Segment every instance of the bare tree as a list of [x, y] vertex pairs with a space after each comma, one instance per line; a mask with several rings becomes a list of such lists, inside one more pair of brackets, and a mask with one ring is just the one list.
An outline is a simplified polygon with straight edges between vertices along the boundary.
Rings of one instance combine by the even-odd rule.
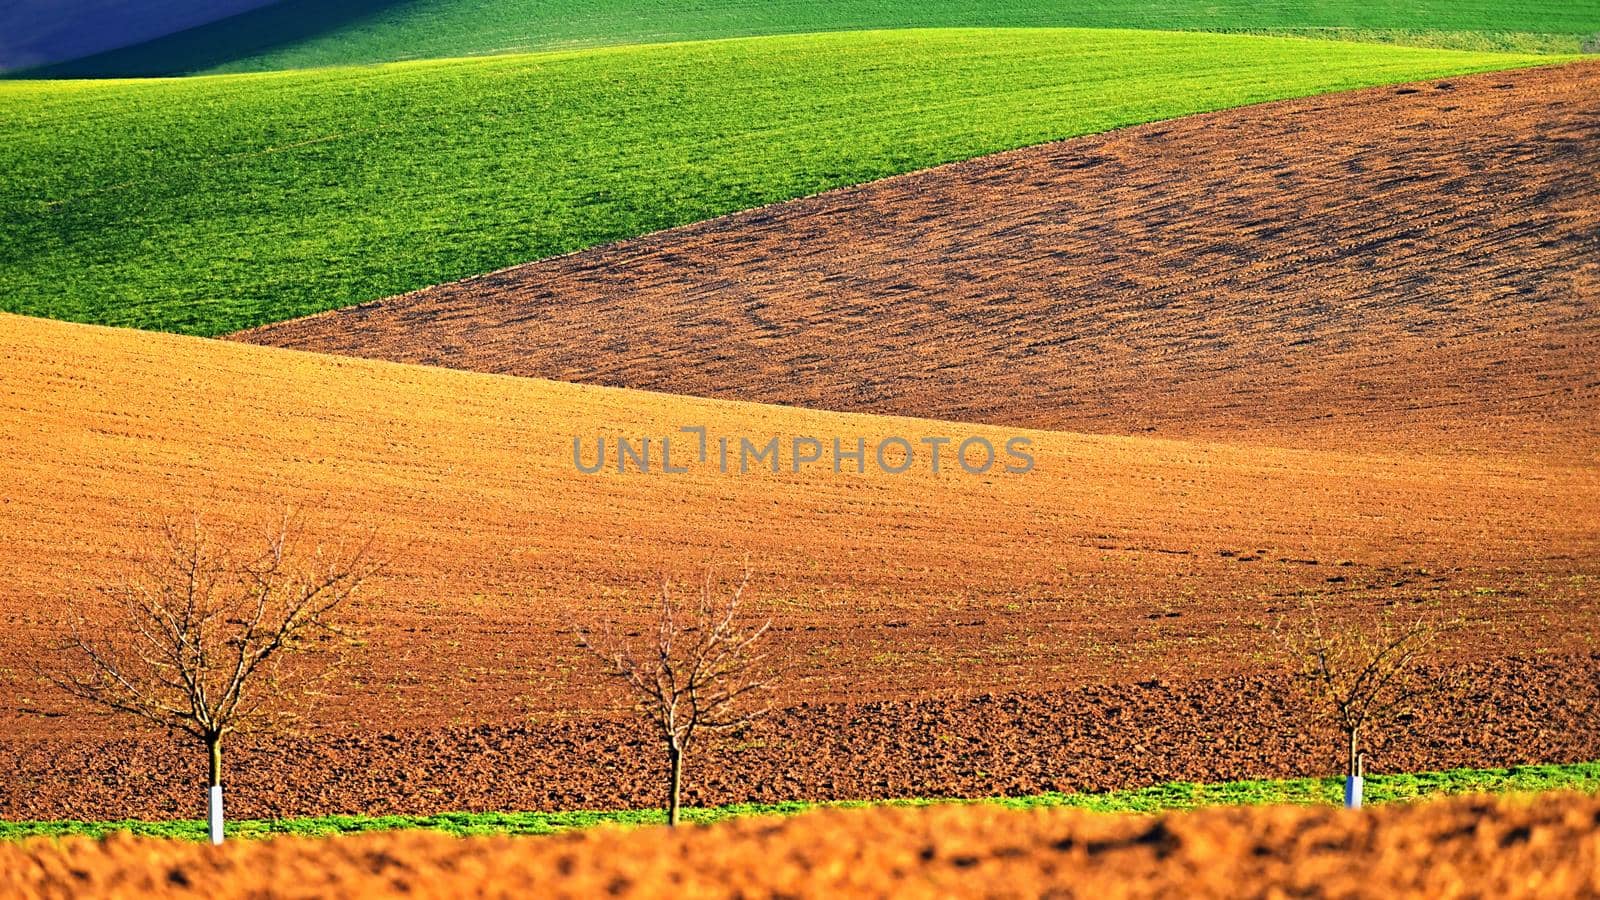
[[130, 580], [103, 590], [111, 604], [91, 607], [67, 596], [63, 667], [45, 676], [66, 693], [110, 713], [123, 714], [196, 738], [208, 751], [209, 816], [212, 842], [222, 841], [222, 743], [229, 734], [282, 721], [290, 715], [288, 699], [331, 670], [344, 643], [337, 615], [376, 568], [371, 534], [352, 548], [301, 547], [299, 521], [287, 515], [265, 534], [261, 551], [245, 556], [213, 543], [198, 516], [187, 529], [163, 521], [155, 549]]
[[1399, 620], [1390, 612], [1368, 625], [1357, 622], [1329, 625], [1314, 604], [1307, 607], [1305, 618], [1291, 626], [1280, 623], [1278, 631], [1285, 653], [1295, 670], [1297, 684], [1320, 715], [1341, 731], [1347, 758], [1346, 804], [1360, 806], [1363, 774], [1363, 741], [1368, 734], [1406, 712], [1435, 686], [1424, 677], [1420, 665], [1445, 627], [1424, 613], [1414, 620]]
[[747, 566], [740, 581], [728, 597], [719, 601], [709, 569], [697, 597], [682, 599], [674, 595], [671, 582], [664, 578], [660, 589], [656, 627], [637, 647], [628, 647], [608, 633], [597, 636], [585, 627], [576, 630], [582, 646], [603, 662], [610, 674], [625, 683], [636, 700], [636, 710], [650, 722], [666, 746], [669, 766], [668, 824], [678, 825], [684, 760], [696, 737], [703, 732], [725, 732], [742, 728], [767, 712], [768, 706], [746, 707], [747, 698], [771, 688], [772, 678], [765, 668], [765, 656], [754, 649], [770, 628], [770, 620], [754, 626], [740, 621], [741, 604], [752, 574]]

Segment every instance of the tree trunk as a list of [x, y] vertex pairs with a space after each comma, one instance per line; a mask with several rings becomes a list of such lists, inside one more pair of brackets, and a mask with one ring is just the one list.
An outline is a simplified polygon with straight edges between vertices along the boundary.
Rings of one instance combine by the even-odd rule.
[[206, 739], [209, 756], [208, 786], [219, 786], [221, 782], [221, 738], [218, 736]]
[[681, 749], [675, 745], [669, 744], [670, 787], [667, 814], [669, 826], [675, 827], [679, 824], [683, 754]]
[[222, 800], [221, 769], [221, 734], [206, 738], [209, 759], [208, 774], [209, 797], [208, 802], [208, 827], [211, 844], [218, 845], [223, 842], [223, 826], [224, 818]]
[[1351, 728], [1348, 733], [1349, 742], [1348, 753], [1349, 753], [1344, 802], [1345, 807], [1349, 809], [1360, 809], [1363, 803], [1364, 782], [1361, 757], [1359, 749], [1359, 728]]

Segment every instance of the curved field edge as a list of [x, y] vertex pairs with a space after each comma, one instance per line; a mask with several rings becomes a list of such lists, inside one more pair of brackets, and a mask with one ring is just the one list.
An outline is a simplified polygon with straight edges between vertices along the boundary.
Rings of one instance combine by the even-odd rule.
[[1085, 30], [947, 30], [804, 35], [301, 72], [148, 81], [0, 83], [0, 309], [73, 321], [212, 335], [344, 306], [809, 194], [1009, 149], [1205, 111], [1303, 95], [1549, 63], [1552, 58], [1231, 35]]
[[[1336, 777], [1271, 780], [1246, 780], [1212, 784], [1173, 782], [1143, 788], [1097, 793], [1047, 792], [1033, 795], [974, 799], [926, 798], [868, 801], [749, 803], [682, 810], [684, 822], [703, 825], [749, 816], [798, 814], [824, 808], [907, 807], [984, 804], [1013, 809], [1071, 808], [1106, 813], [1159, 813], [1219, 806], [1302, 805], [1337, 805], [1342, 801], [1343, 779]], [[320, 836], [415, 829], [432, 830], [461, 836], [491, 834], [544, 835], [600, 826], [636, 827], [665, 824], [663, 809], [615, 811], [531, 812], [460, 812], [418, 816], [373, 816], [343, 815], [229, 822], [228, 836], [254, 839], [283, 835]], [[1600, 793], [1600, 762], [1368, 775], [1364, 795], [1370, 805], [1466, 794], [1532, 794], [1565, 791]], [[121, 832], [141, 836], [203, 841], [209, 836], [204, 820], [143, 821], [125, 820], [104, 822], [60, 821], [36, 822], [0, 822], [0, 840], [78, 836], [98, 838]]]
[[406, 558], [376, 584], [359, 626], [367, 638], [360, 675], [318, 706], [318, 721], [419, 728], [610, 710], [614, 701], [571, 638], [572, 623], [597, 615], [638, 622], [654, 576], [750, 556], [760, 589], [751, 609], [784, 618], [770, 649], [794, 661], [774, 704], [902, 697], [958, 671], [964, 691], [1036, 689], [1098, 681], [1260, 671], [1261, 638], [1280, 604], [1307, 593], [1358, 616], [1391, 602], [1432, 602], [1475, 623], [1457, 647], [1474, 655], [1592, 648], [1596, 488], [1588, 470], [1398, 451], [1376, 454], [1276, 450], [1168, 440], [1026, 432], [1037, 464], [1029, 474], [931, 472], [925, 452], [914, 469], [897, 475], [821, 464], [739, 475], [691, 458], [682, 474], [652, 473], [580, 473], [572, 461], [578, 436], [588, 460], [597, 437], [662, 438], [689, 424], [754, 444], [801, 435], [880, 447], [892, 436], [986, 437], [998, 448], [1018, 431], [707, 400], [370, 361], [0, 315], [0, 457], [16, 484], [0, 509], [0, 613], [14, 639], [0, 644], [0, 713], [14, 737], [52, 737], [116, 727], [104, 720], [51, 716], [55, 703], [35, 678], [64, 594], [88, 584], [115, 583], [162, 514], [209, 511], [217, 527], [252, 527], [291, 505], [337, 517], [317, 534], [375, 523]]
[[252, 343], [505, 374], [805, 407], [1089, 432], [1178, 436], [1308, 447], [1446, 446], [1475, 453], [1530, 453], [1590, 463], [1600, 437], [1600, 387], [1593, 380], [1600, 215], [1600, 144], [1581, 139], [1600, 106], [1600, 63], [1585, 62], [1288, 100], [1165, 121], [989, 156], [797, 200], [234, 335]]
[[942, 27], [1073, 27], [1297, 34], [1319, 38], [1405, 43], [1461, 49], [1572, 53], [1579, 49], [1581, 36], [1600, 30], [1600, 4], [1567, 0], [1532, 0], [1514, 5], [1484, 0], [1428, 0], [1398, 5], [1349, 0], [1246, 2], [1099, 0], [1061, 4], [1029, 0], [933, 0], [918, 3], [857, 0], [823, 3], [812, 0], [715, 0], [687, 5], [641, 0], [416, 0], [398, 4], [377, 0], [332, 5], [311, 0], [290, 0], [144, 43], [36, 70], [30, 77], [103, 77], [261, 71], [628, 44], [833, 31]]

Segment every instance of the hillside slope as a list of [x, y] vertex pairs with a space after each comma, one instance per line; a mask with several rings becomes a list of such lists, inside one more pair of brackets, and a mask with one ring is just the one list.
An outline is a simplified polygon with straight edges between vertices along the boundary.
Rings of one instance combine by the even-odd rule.
[[[320, 528], [377, 526], [396, 559], [359, 615], [370, 653], [342, 700], [318, 707], [325, 722], [352, 708], [367, 725], [508, 721], [533, 713], [593, 709], [597, 682], [569, 635], [573, 622], [641, 617], [658, 574], [693, 575], [708, 559], [730, 564], [747, 553], [755, 573], [754, 609], [779, 618], [775, 650], [792, 664], [784, 695], [809, 701], [914, 695], [958, 684], [965, 691], [1257, 668], [1263, 627], [1305, 591], [1359, 615], [1392, 602], [1432, 599], [1469, 617], [1465, 653], [1587, 648], [1600, 558], [1600, 487], [1590, 470], [1393, 451], [1373, 456], [1010, 430], [685, 398], [301, 353], [216, 341], [0, 315], [0, 464], [9, 475], [0, 530], [0, 721], [17, 737], [116, 727], [113, 722], [37, 716], [57, 703], [31, 675], [67, 592], [89, 598], [142, 548], [151, 516], [200, 509], [229, 534], [299, 504]], [[956, 467], [952, 443], [935, 475], [923, 437], [989, 437], [1003, 463], [1006, 438], [1032, 440], [1033, 471], [968, 475]], [[757, 462], [746, 475], [694, 459], [683, 426], [705, 426], [711, 440], [780, 441], [779, 472]], [[575, 437], [591, 462], [596, 438], [653, 439], [657, 472], [582, 472], [572, 462]], [[896, 435], [919, 449], [910, 471], [833, 469], [832, 438], [873, 448]], [[822, 461], [792, 470], [791, 439], [803, 435], [824, 442]], [[660, 438], [671, 437], [679, 474], [660, 473]]]
[[147, 81], [0, 82], [0, 310], [78, 321], [214, 334], [364, 301], [760, 205], [967, 157], [1149, 120], [1282, 97], [1528, 64], [1542, 58], [1221, 35], [1046, 30], [877, 32], [757, 39], [279, 74]]
[[972, 161], [751, 212], [240, 335], [245, 341], [493, 372], [822, 408], [1097, 432], [1162, 434], [1307, 446], [1457, 448], [1600, 462], [1600, 182], [1600, 64], [1582, 64], [1300, 100], [1171, 121]]
[[1403, 3], [1374, 3], [1367, 0], [1158, 0], [1080, 0], [1068, 4], [1043, 0], [707, 0], [688, 4], [645, 0], [367, 0], [330, 4], [316, 0], [285, 0], [265, 8], [164, 39], [47, 69], [55, 77], [135, 76], [272, 70], [620, 44], [843, 30], [937, 27], [1066, 27], [1295, 32], [1317, 36], [1425, 43], [1474, 49], [1543, 49], [1576, 52], [1580, 37], [1600, 30], [1600, 3], [1595, 0], [1524, 0], [1515, 4], [1485, 0], [1413, 0]]

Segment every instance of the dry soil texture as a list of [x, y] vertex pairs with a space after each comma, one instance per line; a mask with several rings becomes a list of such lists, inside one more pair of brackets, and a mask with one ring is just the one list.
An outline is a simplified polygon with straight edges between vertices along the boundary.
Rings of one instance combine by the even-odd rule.
[[[0, 701], [11, 733], [56, 734], [81, 722], [27, 715], [50, 699], [29, 670], [67, 592], [90, 594], [151, 540], [141, 524], [156, 514], [208, 508], [221, 529], [267, 521], [289, 501], [309, 510], [314, 527], [378, 527], [393, 563], [361, 612], [373, 659], [346, 686], [368, 724], [441, 724], [596, 708], [595, 679], [569, 633], [573, 622], [644, 616], [655, 572], [692, 576], [705, 562], [751, 558], [755, 613], [774, 616], [790, 700], [823, 701], [923, 695], [931, 689], [1033, 689], [1114, 678], [1224, 674], [1259, 665], [1265, 625], [1307, 591], [1359, 612], [1430, 598], [1497, 632], [1492, 650], [1591, 649], [1600, 562], [1600, 488], [1592, 469], [1505, 458], [1247, 448], [1159, 439], [1028, 432], [1036, 464], [1028, 474], [929, 472], [927, 457], [902, 475], [812, 465], [725, 473], [692, 457], [682, 424], [757, 442], [803, 434], [876, 444], [886, 435], [988, 436], [997, 446], [1013, 433], [995, 428], [703, 400], [377, 362], [7, 316], [0, 319], [0, 459], [9, 480], [0, 514], [0, 595], [5, 603]], [[684, 474], [582, 473], [573, 465], [573, 436], [584, 438], [586, 460], [599, 436], [675, 436]]]
[[1281, 102], [1165, 122], [998, 155], [758, 210], [240, 335], [251, 342], [476, 370], [818, 408], [1105, 433], [1146, 433], [1307, 447], [1487, 449], [1593, 462], [1600, 445], [1600, 180], [1600, 64], [1587, 63]]
[[[415, 766], [380, 763], [340, 794], [337, 771], [286, 792], [285, 808], [345, 810], [392, 796], [432, 798], [432, 809], [480, 802], [462, 778], [439, 781], [437, 759], [463, 754], [462, 728], [580, 720], [618, 709], [569, 631], [575, 621], [638, 623], [647, 612], [653, 572], [692, 576], [706, 560], [749, 558], [756, 577], [751, 611], [775, 619], [773, 651], [787, 668], [780, 705], [958, 697], [1165, 678], [1175, 682], [1270, 670], [1268, 625], [1308, 593], [1356, 617], [1420, 602], [1467, 618], [1445, 655], [1459, 661], [1551, 650], [1586, 655], [1545, 681], [1592, 682], [1600, 550], [1600, 490], [1592, 469], [1523, 459], [1234, 447], [1163, 439], [1029, 432], [1036, 464], [1029, 474], [906, 471], [835, 472], [829, 464], [724, 474], [689, 457], [684, 474], [580, 473], [572, 463], [572, 437], [666, 436], [691, 423], [734, 438], [925, 435], [1009, 437], [1006, 429], [672, 397], [3, 316], [0, 321], [0, 460], [8, 480], [0, 513], [0, 711], [10, 759], [6, 813], [27, 818], [77, 802], [98, 812], [139, 791], [176, 813], [180, 775], [148, 754], [157, 787], [143, 787], [129, 762], [147, 751], [105, 739], [124, 736], [125, 723], [73, 715], [35, 674], [65, 597], [117, 578], [148, 543], [150, 517], [204, 508], [224, 533], [265, 523], [290, 502], [307, 509], [319, 535], [376, 524], [393, 564], [355, 614], [368, 644], [334, 695], [312, 710], [306, 729], [364, 735], [405, 730], [404, 747], [344, 759], [421, 760]], [[1564, 724], [1570, 699], [1557, 691], [1547, 705], [1558, 713], [1524, 712], [1481, 744], [1446, 736], [1421, 767], [1459, 759], [1491, 764], [1533, 746], [1563, 756], [1594, 756], [1592, 735]], [[863, 784], [840, 762], [837, 793], [983, 791], [981, 781]], [[73, 775], [50, 762], [75, 738], [93, 740], [80, 767], [91, 779], [61, 791], [40, 784]], [[527, 807], [572, 799], [559, 784], [541, 797], [536, 766], [512, 798], [486, 794], [480, 801]], [[1067, 787], [1141, 767], [1133, 744]], [[261, 795], [305, 763], [300, 752], [257, 770]], [[641, 790], [625, 774], [614, 789], [602, 779], [593, 796], [635, 802]], [[1304, 749], [1228, 771], [1232, 776], [1279, 770]], [[920, 709], [881, 742], [917, 739]], [[594, 763], [594, 742], [580, 732], [566, 752]], [[1059, 726], [1047, 718], [1009, 734], [1025, 741]], [[1145, 718], [1141, 733], [1158, 734], [1173, 723]], [[1017, 767], [998, 778], [1058, 777]], [[1208, 773], [1176, 758], [1164, 771]], [[645, 759], [637, 745], [619, 767]], [[826, 792], [822, 773], [804, 786]]]
[[33, 841], [0, 847], [0, 892], [19, 897], [452, 897], [456, 896], [627, 897], [1070, 897], [1117, 898], [1152, 897], [1592, 897], [1600, 894], [1600, 800], [1582, 795], [1531, 800], [1470, 798], [1350, 812], [1326, 808], [1229, 808], [1160, 817], [1098, 815], [1064, 810], [1021, 812], [982, 807], [821, 811], [786, 820], [750, 819], [704, 828], [594, 831], [548, 838], [458, 838], [415, 832], [335, 838], [235, 842], [222, 848], [147, 839]]
[[[1283, 676], [1255, 675], [1091, 686], [1048, 692], [807, 705], [776, 711], [747, 732], [702, 742], [690, 762], [685, 797], [690, 805], [909, 797], [1026, 795], [1048, 790], [1094, 792], [1180, 781], [1206, 783], [1340, 771], [1339, 738], [1311, 716]], [[235, 738], [228, 746], [228, 807], [236, 818], [275, 818], [342, 812], [417, 814], [428, 812], [661, 808], [664, 796], [662, 745], [630, 721], [543, 721], [538, 722]], [[1404, 772], [1600, 759], [1600, 656], [1461, 662], [1439, 671], [1457, 686], [1426, 699], [1417, 715], [1369, 734], [1368, 763], [1373, 772]], [[55, 739], [0, 742], [0, 817], [23, 820], [202, 818], [204, 751], [198, 744], [135, 738], [100, 741]]]

